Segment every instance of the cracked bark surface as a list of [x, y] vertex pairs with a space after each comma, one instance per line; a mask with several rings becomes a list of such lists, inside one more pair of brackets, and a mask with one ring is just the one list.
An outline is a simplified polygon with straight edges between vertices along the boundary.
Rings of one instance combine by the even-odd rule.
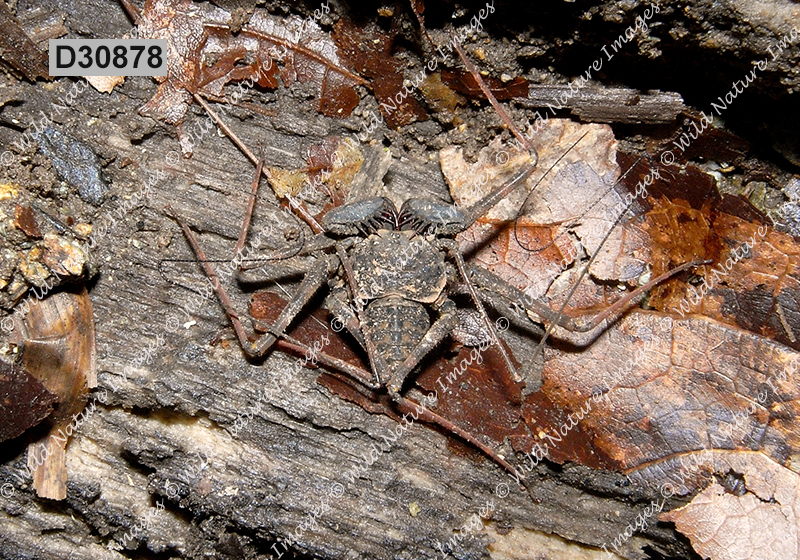
[[[530, 557], [530, 549], [546, 558], [607, 557], [600, 547], [617, 537], [649, 503], [622, 475], [571, 465], [541, 464], [533, 470], [529, 489], [520, 489], [502, 469], [444, 433], [415, 424], [352, 483], [345, 474], [396, 428], [398, 423], [338, 398], [314, 381], [319, 372], [305, 369], [293, 374], [296, 358], [275, 351], [262, 363], [249, 363], [227, 331], [221, 343], [211, 344], [229, 324], [215, 298], [206, 299], [165, 281], [158, 270], [161, 259], [191, 259], [191, 254], [176, 224], [163, 215], [167, 203], [200, 232], [200, 242], [210, 258], [230, 259], [246, 204], [253, 168], [229, 140], [210, 132], [197, 142], [191, 160], [166, 161], [167, 154], [180, 150], [173, 130], [135, 113], [157, 90], [152, 79], [131, 78], [111, 96], [88, 89], [57, 125], [90, 145], [100, 158], [111, 191], [102, 206], [93, 210], [72, 193], [45, 196], [87, 223], [120, 213], [92, 254], [101, 274], [89, 284], [98, 340], [98, 385], [96, 408], [69, 445], [67, 497], [63, 502], [40, 501], [18, 477], [24, 466], [25, 436], [0, 446], [0, 480], [13, 484], [13, 496], [0, 495], [0, 558], [267, 558], [290, 545], [283, 558], [434, 558], [459, 529], [491, 499], [495, 510], [485, 527], [466, 536], [450, 551], [458, 559], [497, 557]], [[249, 147], [262, 148], [267, 165], [302, 168], [305, 147], [356, 125], [321, 117], [308, 107], [302, 95], [263, 94], [278, 114], [269, 117], [234, 107], [223, 115]], [[421, 185], [443, 198], [447, 191], [439, 167], [403, 133], [383, 130], [397, 152], [387, 179], [398, 192], [418, 192]], [[68, 80], [56, 80], [49, 89], [3, 76], [0, 81], [5, 113], [26, 122], [72, 85]], [[647, 558], [644, 547], [668, 557], [695, 558], [687, 542], [667, 523], [654, 524], [625, 542], [618, 552], [625, 558]], [[75, 33], [99, 34], [97, 21], [107, 23], [108, 36], [120, 36], [132, 26], [115, 2], [97, 2], [58, 8], [69, 13], [66, 26]], [[775, 3], [779, 10], [742, 45], [710, 49], [735, 70], [746, 56], [764, 52], [795, 4]], [[14, 181], [38, 196], [58, 182], [48, 164], [32, 149], [25, 153], [36, 163], [5, 168], [3, 181]], [[796, 50], [784, 72], [769, 76], [765, 90], [780, 90], [783, 104], [798, 81]], [[192, 262], [166, 263], [169, 278], [199, 288], [204, 279]], [[719, 7], [696, 2], [678, 24], [689, 33]], [[263, 184], [253, 229], [265, 223], [275, 200]], [[764, 16], [751, 14], [751, 3], [739, 2], [727, 13], [741, 25]], [[130, 204], [155, 169], [164, 173], [144, 203]], [[498, 53], [495, 68], [519, 68], [501, 41], [492, 39]], [[443, 147], [428, 122], [415, 127], [431, 148]], [[249, 296], [227, 281], [235, 305], [244, 314]], [[193, 104], [185, 128], [208, 118]], [[690, 33], [679, 45], [685, 49], [697, 48], [698, 36]], [[0, 126], [0, 137], [6, 146], [17, 132]], [[475, 123], [496, 123], [491, 116], [475, 111]], [[151, 348], [151, 360], [123, 374]], [[604, 30], [597, 44], [617, 36], [618, 30]], [[723, 37], [733, 32], [710, 27], [708, 36]], [[496, 495], [500, 483], [510, 486], [506, 498]], [[471, 141], [478, 145], [492, 136], [482, 132]], [[342, 484], [342, 496], [330, 495], [336, 484]], [[647, 53], [630, 54], [645, 65]], [[276, 231], [274, 247], [286, 242]], [[315, 516], [327, 499], [328, 511]], [[604, 7], [611, 22], [614, 6]]]

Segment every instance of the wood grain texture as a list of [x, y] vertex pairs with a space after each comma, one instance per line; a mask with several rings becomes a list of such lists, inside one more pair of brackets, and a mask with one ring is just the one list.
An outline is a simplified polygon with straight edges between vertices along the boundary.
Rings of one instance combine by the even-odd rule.
[[[209, 119], [192, 104], [183, 129], [195, 135], [193, 158], [183, 160], [174, 129], [136, 114], [158, 89], [150, 78], [130, 77], [111, 96], [88, 89], [59, 118], [57, 126], [74, 134], [97, 153], [109, 181], [109, 194], [98, 210], [81, 203], [76, 193], [58, 184], [49, 163], [32, 147], [4, 172], [4, 180], [29, 188], [39, 200], [93, 225], [100, 275], [89, 285], [97, 336], [98, 391], [89, 397], [95, 404], [66, 450], [66, 500], [57, 504], [36, 498], [25, 472], [27, 439], [17, 438], [0, 448], [0, 549], [6, 558], [269, 558], [290, 547], [281, 558], [442, 558], [438, 543], [459, 559], [487, 558], [490, 546], [522, 555], [532, 542], [538, 554], [549, 541], [578, 543], [586, 557], [607, 558], [600, 547], [618, 537], [650, 501], [622, 475], [567, 465], [540, 464], [531, 472], [529, 489], [520, 488], [502, 469], [443, 433], [415, 424], [366, 466], [399, 424], [338, 398], [316, 382], [317, 371], [295, 368], [297, 359], [276, 351], [261, 363], [249, 363], [230, 335], [228, 323], [217, 302], [165, 281], [158, 267], [171, 281], [203, 291], [205, 280], [181, 234], [162, 210], [168, 203], [198, 231], [201, 245], [212, 259], [230, 259], [247, 202], [253, 167], [230, 142], [205, 124]], [[217, 108], [250, 148], [262, 152], [268, 166], [300, 169], [305, 163], [305, 149], [331, 135], [351, 135], [370, 121], [336, 121], [317, 114], [301, 87], [290, 91], [249, 93], [243, 98], [273, 112], [272, 117], [236, 107]], [[440, 135], [431, 120], [410, 131], [397, 132], [380, 125], [365, 143], [391, 144], [395, 155], [386, 182], [401, 197], [412, 193], [448, 197], [438, 163], [428, 157], [455, 138], [469, 147], [482, 147], [497, 130], [497, 118], [465, 107], [466, 131]], [[89, 37], [102, 25], [104, 35], [119, 37], [132, 27], [118, 3], [93, 0], [80, 3], [41, 2], [48, 9], [66, 14], [69, 30]], [[42, 111], [49, 113], [74, 82], [57, 79], [49, 89], [1, 77], [4, 114], [26, 125]], [[689, 557], [689, 547], [668, 525], [654, 523], [624, 542], [617, 553], [627, 559], [645, 558], [644, 545], [666, 556]], [[252, 231], [262, 229], [277, 207], [267, 188], [261, 190]], [[458, 539], [453, 536], [489, 501], [493, 501], [493, 514], [484, 527]], [[238, 310], [246, 312], [249, 294], [227, 278], [224, 282]], [[775, 72], [769, 82], [782, 90], [796, 84], [796, 74]], [[685, 17], [698, 18], [686, 39], [690, 53], [706, 13], [699, 9]], [[773, 40], [776, 26], [754, 26], [760, 31], [747, 42]], [[752, 58], [752, 48], [744, 52], [726, 50], [737, 73], [739, 61]], [[4, 147], [19, 139], [19, 130], [0, 127]], [[270, 247], [285, 246], [284, 229], [269, 237]], [[373, 98], [365, 92], [361, 108], [380, 112]], [[606, 31], [599, 41], [613, 40], [624, 27]], [[562, 553], [541, 552], [547, 558], [572, 557]], [[779, 63], [790, 69], [795, 52]], [[717, 82], [727, 87], [731, 79], [727, 74]]]

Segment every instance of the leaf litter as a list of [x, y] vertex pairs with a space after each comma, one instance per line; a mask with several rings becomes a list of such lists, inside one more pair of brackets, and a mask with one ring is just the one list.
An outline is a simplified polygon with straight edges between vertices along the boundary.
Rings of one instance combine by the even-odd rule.
[[[767, 226], [749, 206], [698, 195], [669, 181], [670, 171], [653, 163], [648, 183], [654, 186], [635, 206], [638, 212], [610, 237], [585, 282], [597, 284], [596, 295], [605, 289], [603, 281], [630, 282], [651, 267], [655, 276], [682, 262], [713, 258], [714, 264], [703, 266], [692, 284], [677, 278], [653, 288], [647, 310], [629, 313], [585, 347], [545, 346], [542, 390], [526, 398], [521, 413], [531, 436], [522, 438], [516, 425], [506, 433], [510, 443], [535, 463], [544, 456], [559, 463], [571, 461], [592, 467], [627, 472], [631, 481], [647, 488], [673, 482], [683, 495], [705, 488], [686, 508], [661, 516], [689, 536], [696, 550], [715, 559], [797, 557], [798, 482], [800, 383], [795, 375], [800, 354], [787, 346], [798, 348], [798, 240]], [[628, 205], [605, 186], [620, 173], [612, 164], [605, 173], [566, 159], [538, 186], [533, 204], [512, 201], [463, 235], [478, 261], [523, 291], [557, 300], [555, 275], [564, 274], [583, 249], [596, 248], [586, 230], [605, 233]], [[442, 167], [455, 200], [474, 190], [475, 179], [491, 168], [492, 157], [482, 152], [470, 167], [454, 149], [443, 150]], [[731, 471], [748, 473], [744, 495], [735, 498], [710, 478]], [[727, 459], [687, 470], [687, 459], [709, 452]], [[633, 195], [641, 191], [641, 172], [621, 181]], [[773, 493], [758, 492], [759, 475], [773, 482]], [[695, 175], [697, 184], [707, 184], [693, 166], [685, 166], [680, 175]], [[540, 169], [547, 169], [548, 153], [540, 150]], [[698, 277], [709, 289], [698, 298]], [[570, 307], [588, 309], [581, 297]], [[679, 304], [694, 295], [690, 309]], [[599, 144], [599, 153], [607, 153], [608, 142]], [[514, 219], [514, 208], [521, 208], [521, 218]], [[452, 421], [464, 422], [453, 409]], [[734, 216], [721, 208], [741, 210]], [[605, 159], [632, 160], [624, 155]], [[609, 304], [604, 296], [597, 307]], [[611, 201], [598, 203], [598, 195]]]
[[[157, 94], [140, 109], [140, 113], [178, 126], [178, 131], [195, 94], [221, 96], [225, 85], [248, 79], [266, 88], [277, 88], [279, 76], [285, 88], [296, 82], [313, 85], [320, 113], [328, 116], [342, 118], [348, 116], [360, 100], [354, 86], [367, 82], [347, 68], [338, 53], [338, 47], [315, 21], [294, 16], [279, 18], [258, 9], [237, 34], [232, 31], [232, 15], [225, 10], [207, 5], [173, 0], [147, 0], [138, 27], [138, 37], [145, 39], [165, 39], [168, 43], [168, 72], [166, 77], [156, 77], [160, 84]], [[182, 141], [185, 155], [191, 153], [190, 147]]]

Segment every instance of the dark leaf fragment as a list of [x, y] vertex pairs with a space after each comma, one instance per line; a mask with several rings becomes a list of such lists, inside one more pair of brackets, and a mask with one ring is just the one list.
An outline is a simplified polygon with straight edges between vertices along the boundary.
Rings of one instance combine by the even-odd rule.
[[36, 425], [50, 414], [56, 399], [55, 395], [46, 389], [39, 380], [24, 369], [0, 360], [0, 416], [3, 420], [0, 424], [0, 441], [4, 441], [18, 436], [31, 427]]
[[383, 115], [388, 126], [396, 128], [418, 121], [427, 120], [427, 114], [419, 103], [413, 96], [412, 88], [404, 85], [403, 69], [405, 64], [391, 55], [392, 38], [375, 27], [363, 28], [358, 27], [349, 19], [341, 18], [335, 27], [333, 37], [339, 47], [342, 57], [346, 60], [363, 76], [369, 79]]
[[[449, 87], [459, 93], [473, 99], [486, 99], [473, 76], [468, 72], [460, 70], [453, 70], [443, 69], [441, 73], [442, 82]], [[506, 82], [490, 77], [485, 77], [484, 80], [492, 93], [499, 100], [508, 100], [514, 98], [527, 97], [528, 93], [529, 83], [525, 78], [518, 77]]]

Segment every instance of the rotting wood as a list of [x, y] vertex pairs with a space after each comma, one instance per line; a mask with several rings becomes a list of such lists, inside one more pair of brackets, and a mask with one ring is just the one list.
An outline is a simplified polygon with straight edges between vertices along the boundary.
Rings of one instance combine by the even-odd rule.
[[[231, 258], [247, 202], [253, 168], [229, 140], [210, 134], [199, 140], [192, 159], [166, 160], [180, 145], [162, 128], [147, 139], [146, 148], [130, 144], [125, 126], [101, 120], [90, 140], [101, 151], [103, 145], [123, 146], [116, 158], [138, 160], [138, 168], [108, 166], [115, 194], [140, 192], [148, 172], [158, 169], [164, 173], [144, 202], [117, 215], [125, 199], [111, 197], [99, 213], [117, 220], [99, 240], [92, 256], [104, 266], [91, 293], [97, 324], [99, 387], [108, 390], [108, 404], [99, 403], [67, 450], [68, 483], [66, 500], [49, 513], [16, 478], [25, 465], [16, 439], [6, 453], [0, 477], [14, 486], [14, 496], [0, 499], [19, 515], [4, 517], [2, 537], [21, 556], [36, 550], [72, 550], [74, 541], [86, 545], [76, 558], [122, 558], [105, 547], [145, 548], [190, 558], [224, 543], [249, 553], [270, 552], [276, 538], [286, 539], [294, 550], [333, 559], [355, 552], [368, 559], [409, 555], [419, 559], [441, 557], [437, 543], [445, 545], [484, 501], [494, 499], [493, 536], [523, 527], [598, 546], [621, 532], [640, 507], [607, 497], [626, 493], [621, 475], [567, 468], [559, 475], [543, 466], [531, 475], [538, 480], [527, 492], [495, 464], [450, 437], [416, 424], [368, 465], [367, 461], [399, 424], [340, 399], [314, 381], [319, 373], [302, 367], [294, 374], [296, 359], [276, 351], [262, 364], [248, 364], [236, 343], [210, 344], [228, 323], [213, 295], [206, 298], [165, 282], [157, 270], [161, 259], [191, 259], [191, 253], [176, 225], [161, 211], [168, 203], [197, 227], [210, 258]], [[231, 122], [247, 145], [263, 147], [267, 166], [302, 167], [303, 146], [320, 141], [331, 130], [289, 106], [273, 120], [262, 116]], [[419, 191], [421, 185], [443, 199], [448, 195], [437, 163], [394, 158], [388, 179], [400, 197]], [[201, 291], [206, 281], [195, 262], [168, 263], [170, 278]], [[479, 530], [457, 543], [456, 553], [477, 558], [487, 553], [488, 533]], [[636, 550], [645, 542], [676, 553], [686, 546], [653, 529], [667, 544], [635, 538], [625, 545], [629, 559], [642, 557]], [[277, 209], [268, 189], [263, 189], [255, 211], [254, 231]], [[248, 296], [233, 282], [223, 279], [239, 312], [246, 312]], [[134, 109], [146, 92], [119, 118], [123, 124], [140, 120]], [[288, 243], [280, 230], [268, 240], [274, 248]], [[575, 481], [603, 491], [590, 493], [563, 480]], [[507, 483], [509, 494], [501, 501], [495, 493]], [[91, 92], [85, 102], [90, 109], [99, 95]], [[39, 528], [62, 528], [41, 538]], [[416, 517], [409, 512], [413, 502], [421, 511]]]
[[[122, 544], [146, 554], [191, 558], [215, 553], [221, 558], [274, 554], [274, 538], [292, 541], [291, 549], [328, 558], [359, 554], [363, 557], [442, 557], [434, 546], [447, 541], [508, 477], [502, 471], [440, 433], [416, 425], [350, 485], [341, 480], [397, 424], [334, 397], [314, 382], [317, 372], [305, 369], [291, 376], [296, 360], [276, 351], [264, 364], [247, 364], [235, 344], [210, 344], [227, 322], [216, 303], [166, 283], [155, 268], [162, 257], [187, 258], [188, 249], [161, 209], [167, 202], [203, 231], [203, 243], [216, 258], [231, 258], [252, 169], [237, 150], [212, 134], [201, 141], [193, 159], [165, 166], [165, 156], [180, 148], [171, 133], [134, 114], [156, 89], [145, 80], [132, 80], [119, 96], [101, 96], [92, 92], [59, 125], [74, 128], [109, 162], [113, 196], [94, 218], [98, 220], [120, 209], [126, 196], [139, 192], [147, 170], [158, 169], [168, 174], [145, 204], [128, 207], [100, 241], [95, 255], [104, 268], [91, 293], [98, 321], [100, 384], [113, 397], [108, 406], [98, 406], [67, 451], [70, 479], [66, 503], [55, 505], [35, 500], [27, 485], [14, 478], [25, 462], [19, 440], [3, 447], [0, 483], [12, 482], [14, 496], [1, 495], [0, 545], [9, 556], [29, 557], [124, 558], [110, 549]], [[569, 466], [553, 471], [541, 465], [529, 495], [511, 485], [508, 497], [497, 499], [488, 532], [478, 531], [459, 542], [458, 557], [483, 558], [489, 538], [517, 537], [525, 527], [598, 546], [619, 534], [641, 509], [625, 499], [632, 492], [623, 476]], [[268, 119], [239, 112], [232, 122], [250, 147], [263, 146], [269, 165], [302, 166], [302, 148], [330, 134], [344, 132], [287, 98], [275, 102], [278, 118]], [[444, 190], [437, 166], [416, 164], [412, 154], [394, 160], [390, 174], [397, 191]], [[621, 554], [640, 559], [642, 545], [681, 557], [687, 550], [667, 527], [652, 525], [644, 535], [631, 537]], [[13, 84], [22, 91], [26, 115], [48, 109], [32, 86]], [[310, 522], [310, 516], [337, 481], [344, 485], [344, 493]], [[200, 286], [200, 271], [187, 262], [176, 277]], [[109, 35], [119, 35], [131, 26], [123, 17], [108, 26]], [[150, 345], [156, 347], [151, 359], [125, 370]], [[238, 309], [245, 311], [248, 298], [232, 286]], [[88, 22], [95, 13], [79, 6], [75, 12]], [[273, 211], [260, 199], [256, 214]], [[169, 333], [166, 320], [174, 316], [180, 320]], [[73, 194], [66, 201], [83, 211]], [[53, 87], [63, 95], [64, 80]]]

